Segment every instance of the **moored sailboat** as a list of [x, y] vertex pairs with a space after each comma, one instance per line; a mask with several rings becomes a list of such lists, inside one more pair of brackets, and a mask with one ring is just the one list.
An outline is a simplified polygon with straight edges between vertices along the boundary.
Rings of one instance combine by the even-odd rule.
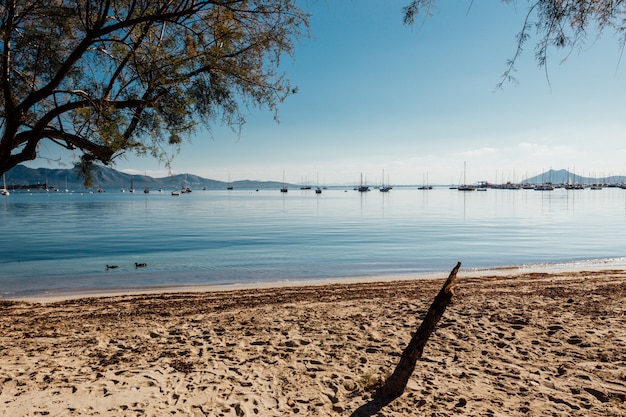
[[283, 184], [280, 190], [281, 193], [287, 193], [288, 191], [288, 189], [286, 185], [285, 184], [285, 175], [283, 170]]
[[3, 196], [9, 196], [10, 194], [6, 186], [6, 179], [4, 173], [3, 176], [3, 188], [4, 189], [0, 190], [0, 194]]
[[370, 190], [369, 186], [363, 184], [363, 174], [361, 173], [360, 185], [358, 186], [357, 191], [362, 192], [366, 192], [370, 191]]
[[393, 188], [389, 186], [389, 180], [387, 185], [385, 185], [384, 178], [384, 170], [383, 168], [382, 175], [382, 181], [380, 189], [379, 187], [380, 192], [387, 192], [391, 190]]
[[315, 190], [316, 195], [317, 194], [321, 194], [322, 192], [322, 190], [319, 185], [319, 172], [317, 175], [316, 183], [317, 181], [317, 186]]
[[231, 181], [230, 174], [229, 172], [228, 179], [228, 183], [227, 190], [233, 190], [234, 188]]
[[418, 186], [418, 190], [431, 190], [433, 187], [429, 185], [428, 178], [428, 171], [425, 175], [425, 179], [423, 185], [419, 187]]
[[144, 188], [143, 192], [146, 194], [150, 193], [150, 189], [147, 185], [147, 173], [144, 173]]
[[187, 180], [187, 174], [185, 174], [185, 178], [183, 182], [183, 184], [181, 188], [181, 193], [191, 193], [192, 191], [192, 190], [188, 181]]
[[476, 190], [476, 186], [472, 185], [468, 185], [466, 182], [466, 162], [464, 162], [463, 182], [463, 184], [462, 184], [457, 187], [458, 191], [474, 191]]

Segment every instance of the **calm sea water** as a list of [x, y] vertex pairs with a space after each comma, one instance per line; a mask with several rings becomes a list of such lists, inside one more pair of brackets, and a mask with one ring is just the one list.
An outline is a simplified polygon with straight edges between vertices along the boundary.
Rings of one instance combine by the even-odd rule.
[[[626, 190], [615, 188], [570, 191], [494, 190], [467, 193], [443, 188], [428, 190], [395, 188], [388, 193], [329, 189], [318, 195], [313, 191], [291, 190], [285, 194], [275, 190], [196, 191], [176, 197], [167, 192], [132, 193], [109, 190], [105, 193], [15, 193], [0, 199], [0, 297], [15, 297], [68, 292], [95, 291], [141, 287], [337, 279], [358, 276], [403, 276], [448, 271], [460, 260], [465, 270], [529, 264], [598, 263], [626, 264]], [[146, 268], [135, 268], [135, 263], [147, 263]], [[106, 269], [106, 265], [118, 265], [117, 269]]]

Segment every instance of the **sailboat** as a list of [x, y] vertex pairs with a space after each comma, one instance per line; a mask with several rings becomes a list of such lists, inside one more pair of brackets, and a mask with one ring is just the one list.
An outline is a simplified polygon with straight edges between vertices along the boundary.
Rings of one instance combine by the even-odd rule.
[[308, 181], [306, 177], [305, 177], [302, 183], [303, 185], [299, 188], [302, 190], [309, 190], [312, 188], [310, 187], [312, 186], [308, 185]]
[[465, 182], [463, 184], [458, 186], [458, 191], [475, 191], [476, 187], [472, 185], [467, 185], [466, 182], [466, 162], [464, 162], [463, 182]]
[[133, 179], [131, 178], [130, 182], [130, 186], [129, 191], [130, 193], [134, 193], [135, 191], [133, 183]]
[[319, 174], [317, 174], [317, 186], [315, 190], [316, 195], [317, 194], [321, 194], [322, 192], [322, 190], [319, 185]]
[[233, 190], [233, 186], [231, 182], [230, 174], [229, 172], [228, 179], [228, 183], [229, 185], [227, 186], [227, 190]]
[[186, 183], [187, 182], [183, 181], [183, 184], [180, 191], [181, 194], [185, 194], [189, 191], [187, 191]]
[[285, 184], [285, 175], [283, 170], [283, 184], [280, 190], [281, 193], [287, 193], [288, 191], [288, 189], [286, 185]]
[[187, 179], [187, 174], [185, 174], [185, 178], [181, 189], [181, 193], [191, 193], [192, 191], [192, 190]]
[[[553, 185], [552, 184], [551, 175], [552, 171], [550, 168], [550, 177], [549, 182], [545, 182], [545, 181], [542, 177], [542, 184], [535, 186], [534, 190], [537, 191], [553, 191], [554, 189]], [[544, 174], [545, 176], [545, 171]]]
[[[144, 190], [143, 192], [146, 193], [144, 194], [150, 193], [150, 189], [146, 184]], [[147, 180], [147, 174], [145, 171], [144, 176], [144, 183], [145, 185]]]
[[369, 186], [365, 185], [363, 185], [363, 176], [361, 172], [361, 178], [359, 187], [356, 189], [360, 192], [366, 192], [370, 191], [370, 190]]
[[[101, 175], [102, 174], [98, 175], [98, 179], [97, 192], [100, 193], [104, 193], [105, 191], [101, 186]], [[47, 181], [46, 179], [46, 191], [48, 190], [48, 186]]]
[[417, 188], [420, 190], [431, 190], [433, 187], [428, 184], [428, 173], [427, 171], [425, 178], [426, 178], [424, 184], [421, 186]]
[[388, 186], [390, 185], [385, 186], [384, 181], [384, 170], [383, 168], [382, 175], [382, 181], [380, 189], [379, 187], [380, 192], [388, 192], [392, 187]]
[[3, 174], [3, 188], [4, 189], [0, 190], [0, 194], [3, 196], [9, 196], [10, 194], [6, 186], [6, 183], [5, 174]]

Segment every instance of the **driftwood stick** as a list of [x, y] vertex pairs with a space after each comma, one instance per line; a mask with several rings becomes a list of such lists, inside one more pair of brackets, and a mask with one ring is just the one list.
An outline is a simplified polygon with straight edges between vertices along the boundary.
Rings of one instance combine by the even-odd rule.
[[435, 329], [437, 324], [451, 301], [454, 294], [453, 289], [461, 262], [458, 262], [451, 272], [437, 296], [436, 296], [419, 328], [404, 351], [395, 370], [385, 383], [378, 393], [379, 397], [392, 398], [399, 397], [404, 391], [409, 379], [414, 371], [417, 360], [421, 358], [425, 346], [430, 336]]

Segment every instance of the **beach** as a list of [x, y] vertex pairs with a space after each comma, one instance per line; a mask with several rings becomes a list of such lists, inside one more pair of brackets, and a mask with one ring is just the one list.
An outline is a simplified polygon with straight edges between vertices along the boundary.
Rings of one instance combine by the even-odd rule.
[[48, 300], [0, 300], [0, 416], [294, 416], [558, 416], [626, 416], [626, 270], [520, 272], [466, 275], [460, 270], [454, 298], [431, 337], [403, 395], [384, 405], [374, 400], [375, 388], [393, 371], [403, 350], [447, 277], [222, 290], [156, 292]]

